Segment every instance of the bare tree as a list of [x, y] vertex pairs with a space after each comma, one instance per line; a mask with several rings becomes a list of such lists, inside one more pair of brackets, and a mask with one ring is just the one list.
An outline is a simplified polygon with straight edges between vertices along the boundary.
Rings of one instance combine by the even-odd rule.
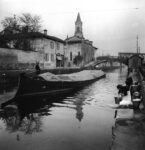
[[28, 32], [36, 32], [40, 31], [41, 25], [41, 17], [37, 15], [32, 16], [30, 13], [23, 13], [22, 16], [19, 17], [21, 25], [23, 28], [28, 28]]
[[[29, 13], [24, 13], [21, 15], [16, 17], [16, 15], [13, 16], [15, 17], [5, 17], [4, 20], [1, 21], [1, 23], [4, 29], [2, 32], [0, 32], [1, 35], [5, 35], [3, 36], [5, 37], [0, 37], [0, 46], [3, 47], [14, 48], [26, 50], [31, 50], [30, 41], [27, 39], [26, 39], [24, 35], [25, 33], [32, 32], [39, 32], [41, 28], [41, 17], [36, 15], [32, 15]], [[16, 35], [18, 33], [24, 33], [24, 34]], [[8, 36], [4, 36], [6, 35], [8, 35]]]
[[18, 33], [26, 31], [29, 32], [36, 32], [40, 31], [41, 27], [41, 17], [37, 15], [32, 15], [29, 13], [24, 13], [20, 16], [16, 17], [16, 15], [13, 16], [15, 17], [5, 17], [4, 20], [1, 21], [1, 23], [5, 31], [8, 31], [8, 33], [13, 33], [15, 31]]
[[19, 18], [15, 17], [17, 16], [15, 15], [12, 17], [5, 17], [5, 19], [1, 21], [1, 23], [5, 31], [5, 33], [13, 33], [15, 31], [19, 32], [20, 31], [20, 27], [19, 23], [20, 25]]

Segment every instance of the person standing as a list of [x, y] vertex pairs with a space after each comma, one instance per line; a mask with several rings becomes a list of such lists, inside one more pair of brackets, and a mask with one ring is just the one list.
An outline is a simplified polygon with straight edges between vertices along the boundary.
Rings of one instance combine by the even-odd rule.
[[36, 62], [35, 71], [36, 69], [36, 74], [40, 74], [41, 68], [40, 70], [39, 62]]

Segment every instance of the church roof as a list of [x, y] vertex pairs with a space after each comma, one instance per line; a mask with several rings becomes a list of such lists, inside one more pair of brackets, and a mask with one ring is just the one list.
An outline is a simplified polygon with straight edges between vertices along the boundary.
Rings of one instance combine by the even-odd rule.
[[80, 16], [80, 14], [78, 13], [76, 22], [82, 22]]
[[44, 33], [36, 32], [30, 32], [26, 33], [20, 33], [12, 34], [4, 35], [0, 35], [0, 39], [12, 40], [19, 39], [36, 39], [39, 38], [37, 39], [42, 38], [48, 39], [59, 42], [64, 43], [64, 40], [61, 39], [53, 36], [42, 34]]
[[69, 43], [81, 43], [82, 39], [78, 37], [74, 36], [72, 37], [70, 37], [66, 39], [66, 42]]
[[139, 53], [135, 53], [135, 54], [129, 57], [129, 59], [132, 59], [134, 57], [138, 57], [142, 59], [143, 59], [143, 55], [142, 57]]

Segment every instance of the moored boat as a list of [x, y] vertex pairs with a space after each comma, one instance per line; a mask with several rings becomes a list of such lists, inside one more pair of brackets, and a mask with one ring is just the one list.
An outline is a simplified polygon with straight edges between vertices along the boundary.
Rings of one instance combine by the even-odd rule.
[[45, 94], [50, 95], [54, 95], [62, 93], [65, 93], [70, 91], [75, 90], [91, 83], [101, 78], [105, 77], [105, 73], [103, 71], [99, 70], [84, 70], [76, 73], [68, 74], [55, 75], [51, 73], [47, 72], [36, 76], [35, 77], [29, 76], [26, 74], [22, 74], [20, 77], [19, 82], [19, 86], [16, 94], [15, 97], [40, 95]]

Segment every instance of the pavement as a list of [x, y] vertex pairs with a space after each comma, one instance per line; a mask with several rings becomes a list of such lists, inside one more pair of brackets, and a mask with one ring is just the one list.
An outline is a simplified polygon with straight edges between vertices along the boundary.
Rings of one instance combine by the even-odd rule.
[[[124, 108], [119, 108], [115, 110], [115, 124], [112, 128], [112, 143], [110, 149], [113, 150], [145, 150], [145, 106], [144, 108], [145, 95], [143, 97], [144, 100], [140, 105], [139, 109], [132, 109], [128, 107]], [[134, 72], [129, 75], [132, 77], [133, 81], [137, 81], [140, 79], [137, 73], [135, 72]], [[145, 94], [145, 89], [145, 88], [142, 88], [143, 93]]]
[[127, 108], [128, 109], [117, 109], [116, 112], [115, 124], [112, 128], [112, 139], [111, 150], [145, 150], [145, 111], [143, 106], [141, 103], [140, 109], [136, 110]]

